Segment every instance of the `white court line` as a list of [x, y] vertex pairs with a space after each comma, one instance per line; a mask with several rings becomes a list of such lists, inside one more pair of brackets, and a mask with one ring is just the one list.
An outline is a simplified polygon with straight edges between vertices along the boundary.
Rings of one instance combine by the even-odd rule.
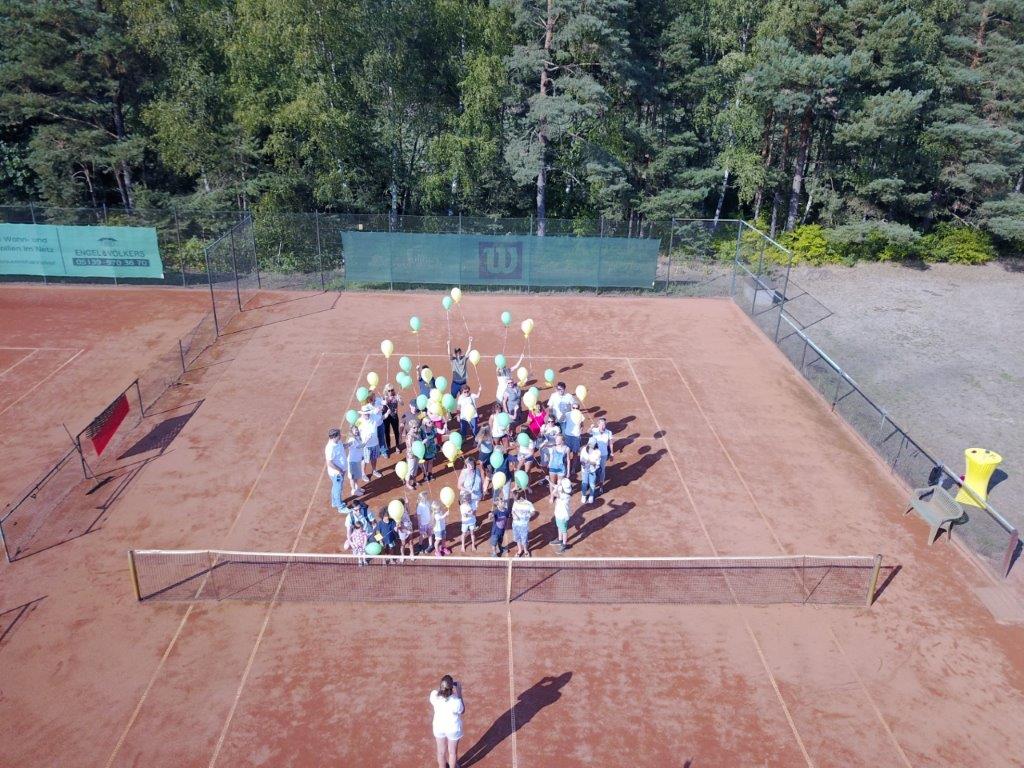
[[[754, 645], [760, 660], [783, 711], [788, 724], [808, 767], [814, 768], [814, 764], [809, 755], [788, 707], [782, 695], [774, 675], [769, 666], [759, 642], [746, 616], [741, 613], [745, 627]], [[682, 473], [666, 437], [662, 439], [692, 508], [713, 554], [717, 557], [719, 554], [700, 513], [691, 490]], [[658, 431], [665, 435], [638, 376], [631, 359], [626, 359], [634, 379], [641, 393]]]
[[77, 358], [85, 350], [80, 348], [77, 352], [53, 371], [41, 379], [28, 390], [2, 410], [0, 410], [0, 415], [2, 415], [19, 403], [44, 383], [61, 370]]
[[0, 373], [0, 377], [3, 376], [26, 360], [33, 356], [39, 349], [33, 349], [27, 354], [20, 358], [1, 372]]
[[512, 759], [512, 768], [518, 768], [517, 733], [517, 726], [515, 714], [515, 706], [516, 702], [514, 676], [513, 647], [511, 604], [507, 604], [507, 611], [508, 664], [511, 731]]
[[10, 346], [0, 346], [0, 351], [4, 351], [8, 350], [13, 351], [76, 351], [80, 348], [62, 347], [32, 347]]
[[[273, 611], [277, 604], [280, 591], [284, 584], [288, 571], [287, 566], [282, 574], [272, 599], [267, 608], [262, 626], [249, 656], [229, 711], [208, 764], [209, 768], [214, 768], [224, 744], [250, 673], [269, 624]], [[319, 474], [304, 515], [293, 540], [290, 550], [291, 555], [295, 553], [317, 496], [323, 478], [326, 472], [326, 465], [323, 465]], [[370, 356], [366, 354], [357, 378], [357, 386], [362, 379]], [[323, 358], [321, 354], [313, 371], [315, 372]], [[346, 404], [351, 404], [354, 397], [353, 393]], [[303, 395], [309, 384], [309, 380], [303, 390]]]

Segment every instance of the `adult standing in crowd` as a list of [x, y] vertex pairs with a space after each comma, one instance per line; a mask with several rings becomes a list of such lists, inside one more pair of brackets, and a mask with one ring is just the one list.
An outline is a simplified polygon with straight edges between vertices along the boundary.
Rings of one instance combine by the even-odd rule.
[[608, 462], [614, 457], [613, 433], [608, 429], [607, 419], [602, 417], [598, 419], [596, 426], [591, 429], [591, 438], [596, 441], [601, 458], [596, 480], [597, 488], [599, 494], [603, 493], [606, 479], [606, 471]]
[[357, 423], [362, 440], [364, 453], [363, 458], [364, 462], [368, 462], [370, 466], [370, 477], [375, 478], [380, 478], [381, 474], [376, 467], [380, 455], [379, 430], [377, 423], [379, 416], [378, 410], [373, 403], [367, 403], [361, 407], [361, 416]]
[[524, 490], [517, 488], [512, 495], [513, 500], [512, 507], [512, 521], [513, 537], [517, 547], [516, 557], [529, 557], [529, 522], [535, 514], [535, 507], [528, 499]]
[[343, 483], [347, 468], [347, 461], [345, 447], [341, 440], [341, 431], [337, 428], [330, 428], [328, 435], [328, 439], [325, 449], [326, 470], [331, 482], [331, 504], [334, 509], [340, 511], [346, 508], [343, 499]]
[[[384, 390], [384, 432], [385, 452], [386, 456], [401, 449], [400, 420], [400, 414], [402, 402], [401, 396], [397, 393], [393, 384], [388, 382]], [[394, 445], [390, 440], [392, 434], [394, 439]]]

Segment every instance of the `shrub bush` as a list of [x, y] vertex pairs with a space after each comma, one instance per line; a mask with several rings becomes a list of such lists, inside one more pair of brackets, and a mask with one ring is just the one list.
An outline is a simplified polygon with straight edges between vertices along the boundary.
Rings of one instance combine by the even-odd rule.
[[944, 262], [962, 264], [984, 264], [996, 257], [996, 249], [991, 237], [988, 233], [979, 229], [947, 223], [940, 223], [929, 233], [921, 238], [918, 244], [918, 250], [922, 259], [931, 262]]

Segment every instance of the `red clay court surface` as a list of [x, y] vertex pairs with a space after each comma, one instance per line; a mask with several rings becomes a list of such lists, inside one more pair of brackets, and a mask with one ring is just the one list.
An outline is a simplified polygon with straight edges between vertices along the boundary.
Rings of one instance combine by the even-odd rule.
[[[138, 604], [132, 595], [125, 554], [130, 547], [337, 552], [344, 536], [341, 520], [330, 508], [322, 451], [328, 426], [338, 425], [368, 371], [386, 372], [378, 342], [391, 337], [401, 354], [430, 361], [443, 374], [445, 328], [439, 293], [260, 296], [263, 307], [244, 312], [221, 343], [216, 376], [170, 392], [168, 408], [201, 396], [202, 404], [168, 450], [138, 475], [95, 533], [0, 567], [0, 615], [17, 618], [0, 643], [0, 734], [4, 766], [433, 766], [428, 693], [445, 671], [463, 680], [467, 702], [462, 766], [1015, 766], [1024, 750], [1024, 626], [997, 624], [974, 593], [994, 583], [945, 540], [927, 548], [925, 524], [903, 513], [906, 493], [729, 300], [467, 296], [461, 305], [485, 357], [501, 350], [500, 310], [535, 319], [530, 370], [554, 367], [570, 385], [587, 384], [587, 407], [607, 412], [621, 442], [604, 499], [582, 508], [581, 530], [570, 556], [881, 554], [901, 567], [872, 607], [503, 605], [200, 602]], [[93, 364], [85, 353], [38, 387], [57, 387], [47, 401], [23, 400], [5, 414], [3, 489], [17, 489], [47, 462], [21, 431], [72, 419], [79, 428], [132, 378], [132, 366], [161, 351], [196, 320], [203, 294], [184, 290], [25, 288], [0, 291], [0, 347], [117, 348]], [[65, 360], [56, 355], [39, 369], [4, 349], [20, 392]], [[29, 337], [10, 305], [28, 295], [40, 312]], [[373, 503], [393, 498], [394, 475], [370, 485]], [[483, 402], [493, 395], [492, 365], [485, 363]], [[143, 296], [143, 331], [127, 333], [134, 316]], [[413, 312], [424, 320], [418, 341], [407, 330]], [[511, 332], [507, 353], [519, 354], [522, 336]], [[464, 343], [465, 328], [454, 314], [452, 332]], [[541, 521], [550, 529], [550, 507], [540, 502]]]

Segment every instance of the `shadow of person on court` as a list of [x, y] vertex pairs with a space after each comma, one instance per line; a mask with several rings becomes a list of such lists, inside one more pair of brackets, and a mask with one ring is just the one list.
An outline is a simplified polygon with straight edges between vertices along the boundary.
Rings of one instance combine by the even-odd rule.
[[513, 733], [521, 728], [543, 709], [557, 702], [561, 697], [561, 690], [571, 679], [573, 673], [568, 671], [556, 677], [547, 676], [519, 695], [518, 699], [512, 709], [506, 711], [496, 719], [488, 729], [458, 760], [460, 768], [466, 768], [482, 760], [496, 747]]
[[[570, 545], [575, 545], [581, 542], [591, 535], [603, 529], [616, 520], [626, 515], [637, 505], [633, 502], [617, 502], [611, 501], [607, 503], [608, 509], [600, 515], [593, 516], [575, 527], [575, 531], [570, 537], [569, 541]], [[604, 499], [599, 499], [592, 507], [599, 508], [605, 504]], [[576, 523], [576, 519], [569, 522]]]

